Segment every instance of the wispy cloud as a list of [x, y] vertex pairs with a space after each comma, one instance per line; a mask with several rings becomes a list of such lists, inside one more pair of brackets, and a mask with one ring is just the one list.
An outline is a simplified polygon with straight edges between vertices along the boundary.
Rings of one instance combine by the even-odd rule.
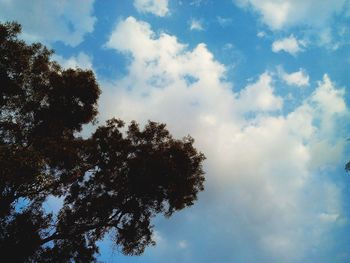
[[190, 0], [190, 5], [193, 6], [199, 7], [202, 3], [203, 5], [203, 2], [206, 0], [192, 0], [191, 2]]
[[348, 0], [325, 0], [321, 1], [315, 0], [287, 0], [283, 1], [277, 0], [235, 0], [236, 3], [241, 6], [247, 8], [251, 8], [261, 15], [261, 20], [273, 30], [280, 30], [295, 26], [308, 25], [306, 26], [317, 27], [323, 26], [328, 23], [332, 16], [340, 12], [341, 12], [347, 1]]
[[227, 17], [225, 17], [217, 16], [217, 20], [220, 25], [220, 26], [225, 27], [226, 27], [232, 24], [233, 20], [231, 18]]
[[136, 9], [140, 12], [145, 13], [151, 13], [158, 16], [162, 17], [167, 15], [168, 13], [169, 15], [168, 0], [134, 0], [134, 5]]
[[264, 38], [266, 35], [267, 34], [263, 31], [259, 31], [257, 34], [257, 37], [262, 38]]
[[188, 242], [185, 240], [180, 240], [178, 243], [178, 247], [182, 249], [184, 249], [188, 247]]
[[204, 29], [203, 25], [201, 20], [195, 19], [194, 18], [189, 21], [190, 30], [201, 31], [205, 30]]

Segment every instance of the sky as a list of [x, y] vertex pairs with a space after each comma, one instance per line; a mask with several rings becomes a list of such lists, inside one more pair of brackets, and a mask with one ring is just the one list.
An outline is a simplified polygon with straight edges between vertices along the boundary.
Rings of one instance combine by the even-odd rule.
[[17, 20], [23, 27], [22, 38], [29, 43], [38, 41], [55, 50], [54, 59], [65, 68], [78, 67], [94, 70], [102, 92], [99, 104], [100, 122], [112, 117], [117, 117], [127, 121], [135, 120], [144, 125], [149, 120], [164, 122], [175, 137], [180, 138], [189, 134], [195, 138], [195, 146], [208, 157], [203, 165], [206, 175], [205, 189], [194, 206], [177, 213], [167, 220], [161, 216], [154, 218], [154, 235], [157, 245], [146, 249], [142, 256], [135, 257], [125, 256], [107, 238], [100, 242], [101, 252], [98, 258], [102, 261], [124, 263], [174, 262], [193, 263], [253, 263], [350, 262], [350, 175], [343, 170], [350, 157], [349, 89], [350, 85], [350, 0], [69, 0], [0, 0], [0, 22]]

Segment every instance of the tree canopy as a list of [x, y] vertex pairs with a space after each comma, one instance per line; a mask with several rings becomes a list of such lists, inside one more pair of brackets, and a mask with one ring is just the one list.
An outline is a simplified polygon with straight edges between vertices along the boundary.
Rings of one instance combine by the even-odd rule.
[[[55, 62], [51, 60], [52, 52], [40, 43], [28, 44], [18, 38], [21, 28], [17, 23], [0, 24], [0, 244], [1, 258], [10, 258], [12, 262], [94, 262], [98, 253], [97, 241], [102, 239], [107, 233], [113, 234], [115, 242], [126, 255], [140, 255], [147, 246], [156, 244], [152, 238], [153, 227], [151, 221], [156, 214], [164, 214], [167, 218], [177, 211], [192, 205], [195, 201], [199, 192], [203, 190], [204, 176], [202, 165], [205, 156], [193, 147], [194, 140], [189, 136], [182, 139], [174, 139], [164, 124], [149, 122], [143, 129], [134, 121], [127, 127], [120, 119], [112, 119], [100, 126], [86, 139], [78, 135], [84, 124], [95, 123], [97, 119], [100, 90], [92, 71], [77, 69], [64, 70]], [[55, 214], [44, 208], [48, 197], [60, 197], [64, 203]]]

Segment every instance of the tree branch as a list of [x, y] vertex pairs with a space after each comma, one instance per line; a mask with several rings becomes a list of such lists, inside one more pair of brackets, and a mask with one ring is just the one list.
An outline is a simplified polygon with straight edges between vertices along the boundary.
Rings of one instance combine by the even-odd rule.
[[[106, 220], [92, 225], [86, 225], [76, 229], [73, 232], [69, 233], [61, 233], [57, 232], [57, 231], [50, 236], [47, 237], [41, 240], [40, 245], [44, 245], [44, 244], [54, 240], [64, 239], [73, 237], [77, 235], [82, 234], [88, 231], [96, 229], [100, 227], [114, 227], [118, 229], [119, 229], [118, 224], [122, 218], [125, 214], [125, 213], [118, 211]], [[115, 220], [113, 219], [118, 216], [119, 217]]]

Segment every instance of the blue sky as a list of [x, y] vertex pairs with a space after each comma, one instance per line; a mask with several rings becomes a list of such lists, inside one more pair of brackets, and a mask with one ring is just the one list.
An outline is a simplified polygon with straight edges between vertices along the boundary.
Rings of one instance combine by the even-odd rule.
[[203, 263], [278, 262], [350, 262], [350, 179], [343, 169], [350, 156], [349, 134], [350, 40], [350, 0], [148, 0], [59, 0], [55, 1], [33, 0], [0, 0], [0, 21], [16, 20], [24, 25], [22, 37], [28, 42], [41, 41], [56, 51], [54, 58], [64, 67], [80, 67], [94, 70], [102, 90], [99, 106], [101, 121], [114, 116], [143, 123], [150, 119], [166, 123], [171, 132], [178, 138], [190, 134], [196, 139], [196, 147], [205, 153], [206, 188], [195, 205], [167, 219], [160, 217], [154, 219], [154, 235], [157, 245], [146, 250], [145, 254], [139, 257], [125, 257], [107, 239], [102, 242], [100, 259], [106, 262], [199, 262]]

